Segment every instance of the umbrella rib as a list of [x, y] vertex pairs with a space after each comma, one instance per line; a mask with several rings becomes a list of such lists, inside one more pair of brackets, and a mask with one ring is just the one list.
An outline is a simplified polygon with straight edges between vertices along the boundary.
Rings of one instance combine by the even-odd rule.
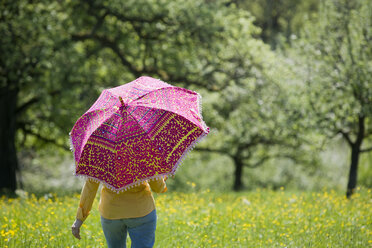
[[[153, 109], [160, 110], [173, 114], [175, 114], [181, 116], [186, 119], [193, 123], [194, 124], [198, 126], [199, 126], [199, 125], [191, 120], [190, 120], [186, 117], [181, 114], [183, 113], [178, 113], [171, 110], [161, 108], [151, 107], [142, 105], [138, 105], [135, 107], [140, 107], [149, 108]], [[204, 128], [201, 129], [204, 130]], [[135, 117], [134, 119], [136, 120]]]
[[[155, 115], [155, 114], [159, 112], [160, 110], [161, 109], [157, 109], [156, 112], [143, 124], [146, 125]], [[159, 118], [150, 128], [151, 129], [157, 122], [165, 113], [167, 111], [164, 111], [164, 112]]]
[[142, 117], [138, 120], [138, 122], [142, 120], [151, 109], [150, 108], [145, 112], [147, 113], [144, 113]]
[[111, 100], [112, 96], [111, 94], [109, 98], [102, 107], [99, 108], [104, 108], [109, 101]]

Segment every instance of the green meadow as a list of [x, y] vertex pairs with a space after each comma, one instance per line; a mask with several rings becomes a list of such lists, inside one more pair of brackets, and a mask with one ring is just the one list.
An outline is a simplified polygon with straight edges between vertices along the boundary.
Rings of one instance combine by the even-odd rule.
[[[308, 192], [288, 191], [281, 189], [277, 191], [267, 190], [259, 190], [237, 193], [214, 193], [207, 190], [202, 192], [186, 193], [168, 193], [155, 196], [158, 216], [155, 247], [300, 247], [372, 247], [372, 190], [362, 188], [357, 191], [351, 200], [347, 200], [343, 193], [332, 191]], [[77, 241], [70, 233], [70, 227], [74, 219], [80, 195], [67, 196], [47, 195], [39, 198], [27, 194], [15, 199], [3, 197], [0, 201], [0, 247], [14, 247], [19, 248], [28, 247], [105, 247], [106, 243], [101, 229], [98, 209], [98, 195], [93, 208], [81, 231], [82, 239]]]
[[[71, 233], [83, 182], [72, 175], [87, 153], [102, 172], [97, 178], [105, 178], [105, 168], [126, 170], [129, 163], [138, 179], [176, 171], [167, 158], [182, 154], [183, 164], [177, 170], [177, 175], [167, 182], [168, 193], [155, 195], [158, 217], [155, 248], [220, 247], [224, 248], [289, 247], [372, 248], [372, 0], [253, 0], [249, 1], [215, 0], [73, 0], [59, 1], [1, 0], [0, 8], [0, 248], [80, 248], [107, 247], [101, 227], [97, 195], [91, 213], [81, 229], [81, 240], [75, 239]], [[196, 141], [188, 130], [188, 126], [206, 131], [205, 124], [211, 129], [207, 136], [186, 158], [186, 143]], [[100, 144], [85, 146], [98, 133], [115, 149], [107, 149]], [[145, 165], [144, 158], [153, 160], [148, 169], [152, 173], [142, 177], [136, 172]], [[165, 126], [166, 112], [179, 117], [186, 122], [171, 121]], [[145, 78], [129, 83], [143, 76], [158, 79], [178, 88]], [[128, 151], [131, 161], [123, 160], [119, 155]], [[155, 154], [152, 149], [160, 149], [158, 141], [167, 146]], [[161, 125], [168, 128], [153, 135], [151, 130], [160, 130]], [[118, 125], [108, 129], [112, 119]], [[186, 123], [187, 128], [180, 127], [179, 123]], [[68, 134], [73, 130], [71, 142]], [[139, 142], [140, 134], [145, 142]]]

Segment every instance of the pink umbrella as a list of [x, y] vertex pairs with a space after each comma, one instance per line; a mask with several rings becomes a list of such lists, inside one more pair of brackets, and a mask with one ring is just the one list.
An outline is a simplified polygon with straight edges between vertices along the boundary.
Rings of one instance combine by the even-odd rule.
[[202, 138], [208, 134], [209, 129], [204, 122], [201, 115], [200, 95], [194, 91], [174, 86], [150, 77], [141, 77], [133, 81], [118, 87], [104, 90], [90, 109], [77, 120], [70, 134], [71, 145], [74, 155], [76, 166], [75, 175], [89, 177], [101, 182], [114, 191], [119, 192], [127, 189], [145, 180], [149, 180], [167, 175], [174, 175], [179, 164], [190, 149]]

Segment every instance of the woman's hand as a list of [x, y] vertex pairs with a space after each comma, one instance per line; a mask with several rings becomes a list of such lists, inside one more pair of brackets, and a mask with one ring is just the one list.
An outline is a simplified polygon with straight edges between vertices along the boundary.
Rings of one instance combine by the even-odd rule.
[[80, 228], [83, 222], [80, 220], [78, 219], [77, 218], [71, 227], [73, 236], [78, 239], [80, 240], [81, 239], [80, 234]]

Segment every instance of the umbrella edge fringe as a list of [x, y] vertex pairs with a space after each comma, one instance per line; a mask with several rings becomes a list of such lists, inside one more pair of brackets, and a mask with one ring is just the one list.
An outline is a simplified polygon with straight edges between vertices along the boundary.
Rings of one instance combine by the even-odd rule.
[[74, 160], [74, 165], [76, 162], [76, 160], [75, 151], [72, 138], [71, 133], [70, 131], [69, 135], [70, 149], [71, 153], [72, 152]]
[[199, 109], [200, 121], [202, 125], [203, 131], [208, 132], [208, 127], [205, 122], [202, 115], [202, 109], [203, 111], [202, 104], [202, 96], [198, 93], [196, 91], [197, 97], [197, 104]]

